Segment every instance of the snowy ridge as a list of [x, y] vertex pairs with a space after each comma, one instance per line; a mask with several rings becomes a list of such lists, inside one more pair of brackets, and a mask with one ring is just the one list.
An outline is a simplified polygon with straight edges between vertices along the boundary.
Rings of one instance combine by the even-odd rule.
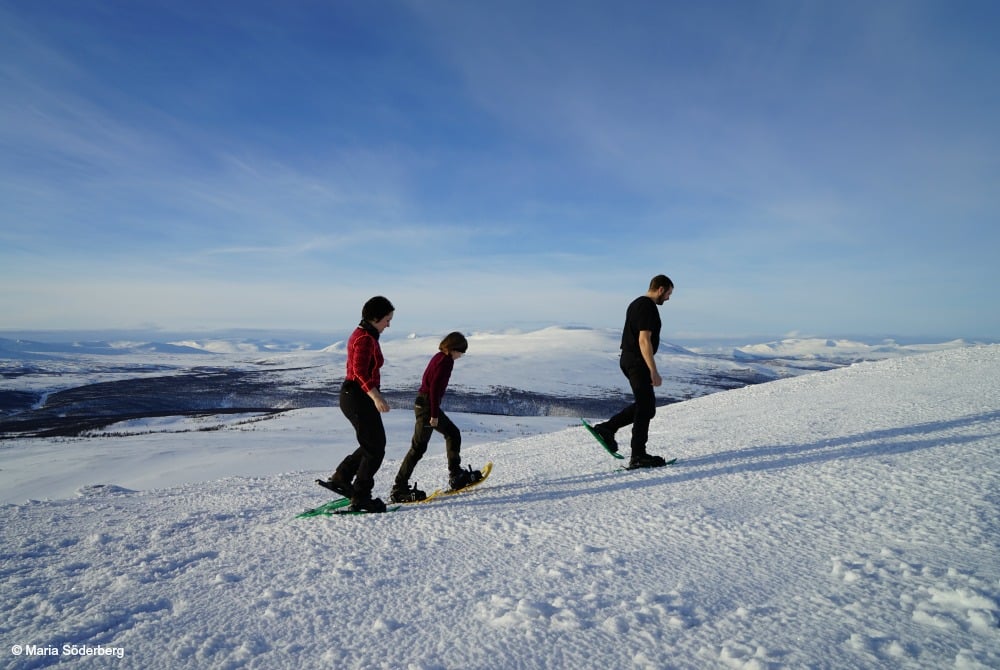
[[970, 346], [965, 340], [959, 339], [937, 344], [918, 344], [902, 345], [893, 340], [888, 339], [872, 344], [853, 340], [821, 338], [790, 338], [778, 341], [738, 347], [733, 351], [734, 358], [747, 360], [752, 359], [768, 360], [785, 358], [792, 359], [859, 360], [880, 360], [907, 354], [922, 353]]
[[[166, 344], [119, 337], [82, 349], [78, 341], [54, 342], [0, 339], [0, 437], [73, 436], [94, 428], [112, 425], [116, 418], [131, 421], [141, 417], [255, 409], [259, 411], [330, 407], [336, 404], [336, 390], [343, 375], [344, 341], [311, 349], [304, 338], [284, 340], [257, 332], [254, 337], [178, 339]], [[589, 413], [599, 414], [619, 405], [630, 391], [618, 367], [620, 332], [588, 328], [550, 327], [535, 332], [470, 333], [470, 350], [455, 372], [449, 390], [452, 411], [513, 416], [576, 416]], [[658, 359], [666, 375], [657, 396], [664, 404], [720, 391], [834, 368], [860, 361], [906, 356], [930, 350], [972, 346], [962, 341], [933, 345], [899, 345], [887, 340], [874, 344], [842, 340], [799, 339], [721, 350], [662, 343]], [[408, 409], [428, 359], [435, 353], [441, 334], [383, 338], [387, 362], [383, 372], [383, 387], [393, 408]]]
[[[113, 471], [72, 499], [4, 506], [3, 531], [4, 667], [48, 667], [60, 657], [11, 655], [12, 646], [122, 649], [114, 667], [147, 668], [829, 668], [996, 668], [1000, 662], [1000, 346], [962, 348], [854, 366], [715, 394], [660, 409], [651, 429], [651, 451], [681, 458], [676, 467], [640, 472], [614, 472], [615, 463], [579, 428], [471, 446], [463, 451], [467, 463], [496, 462], [489, 484], [468, 494], [383, 516], [293, 520], [294, 514], [325, 499], [310, 480], [334, 464], [338, 455], [316, 448], [317, 470], [139, 491], [115, 484]], [[428, 488], [444, 479], [443, 447], [437, 439], [414, 474]], [[224, 459], [225, 432], [196, 436], [204, 452]], [[389, 458], [379, 473], [376, 488], [387, 492], [399, 458]], [[284, 424], [273, 440], [295, 440], [295, 427]], [[85, 667], [108, 667], [107, 659], [86, 658]]]

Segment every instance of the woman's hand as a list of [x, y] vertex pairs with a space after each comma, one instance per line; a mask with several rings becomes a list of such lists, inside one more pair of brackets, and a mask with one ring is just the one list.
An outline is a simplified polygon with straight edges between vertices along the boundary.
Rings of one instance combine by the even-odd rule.
[[390, 408], [387, 402], [378, 389], [373, 389], [367, 393], [373, 401], [378, 411], [382, 413], [386, 413], [390, 411]]

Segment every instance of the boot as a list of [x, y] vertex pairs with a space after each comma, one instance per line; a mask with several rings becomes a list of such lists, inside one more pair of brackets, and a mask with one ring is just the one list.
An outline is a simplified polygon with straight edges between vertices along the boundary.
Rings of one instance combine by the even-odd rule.
[[480, 470], [472, 470], [471, 466], [465, 470], [460, 470], [456, 473], [451, 475], [449, 482], [451, 490], [456, 490], [464, 488], [479, 481], [483, 478]]
[[348, 511], [355, 512], [380, 513], [386, 512], [386, 504], [379, 498], [369, 498], [363, 499], [353, 500], [351, 505], [347, 509]]
[[666, 465], [665, 459], [661, 456], [645, 454], [633, 454], [629, 464], [629, 469], [662, 467]]
[[402, 484], [395, 484], [390, 494], [390, 501], [394, 503], [402, 503], [419, 502], [427, 498], [425, 491], [418, 489], [415, 484], [412, 488], [407, 483]]
[[612, 452], [618, 452], [618, 446], [615, 438], [615, 434], [605, 423], [601, 423], [594, 426], [593, 429], [604, 443], [608, 450]]
[[325, 480], [316, 479], [316, 483], [346, 498], [352, 498], [354, 493], [352, 483], [335, 473]]

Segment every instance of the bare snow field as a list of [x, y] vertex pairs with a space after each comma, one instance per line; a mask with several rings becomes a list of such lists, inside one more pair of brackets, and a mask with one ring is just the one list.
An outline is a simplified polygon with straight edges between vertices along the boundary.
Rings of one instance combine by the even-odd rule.
[[[650, 452], [680, 459], [674, 467], [625, 473], [581, 428], [560, 417], [500, 418], [504, 421], [562, 421], [561, 425], [488, 425], [493, 417], [456, 417], [469, 441], [463, 451], [467, 464], [496, 463], [491, 479], [474, 491], [383, 515], [296, 519], [295, 515], [328, 499], [312, 479], [326, 475], [350, 440], [337, 408], [301, 409], [268, 421], [243, 421], [209, 432], [150, 431], [140, 423], [125, 437], [0, 442], [5, 492], [25, 468], [86, 477], [74, 497], [32, 495], [2, 507], [0, 667], [189, 668], [490, 668], [998, 668], [1000, 660], [1000, 345], [958, 347], [855, 365], [722, 392], [660, 408], [651, 428]], [[375, 489], [386, 494], [402, 454], [411, 413], [393, 410], [388, 456]], [[436, 437], [414, 476], [427, 490], [444, 483], [443, 443]], [[247, 464], [268, 474], [238, 477]]]

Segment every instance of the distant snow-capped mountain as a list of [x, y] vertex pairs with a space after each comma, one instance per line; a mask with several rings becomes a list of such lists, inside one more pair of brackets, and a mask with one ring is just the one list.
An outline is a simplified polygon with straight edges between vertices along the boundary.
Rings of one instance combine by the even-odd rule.
[[[288, 341], [260, 336], [141, 342], [129, 339], [53, 342], [0, 339], [0, 435], [74, 434], [125, 418], [219, 412], [276, 411], [336, 404], [346, 353], [345, 340], [308, 344], [301, 338]], [[532, 332], [469, 333], [469, 353], [455, 366], [446, 400], [452, 411], [515, 416], [594, 416], [612, 412], [631, 397], [628, 385], [618, 366], [620, 333], [612, 330], [553, 327]], [[683, 401], [712, 393], [862, 362], [971, 345], [961, 340], [939, 344], [901, 346], [890, 340], [869, 344], [855, 341], [816, 338], [784, 340], [738, 347], [727, 353], [663, 342], [657, 356], [664, 383], [656, 392], [659, 404]], [[382, 338], [386, 362], [382, 371], [383, 389], [393, 407], [409, 408], [427, 362], [436, 351], [441, 335], [411, 335]]]

